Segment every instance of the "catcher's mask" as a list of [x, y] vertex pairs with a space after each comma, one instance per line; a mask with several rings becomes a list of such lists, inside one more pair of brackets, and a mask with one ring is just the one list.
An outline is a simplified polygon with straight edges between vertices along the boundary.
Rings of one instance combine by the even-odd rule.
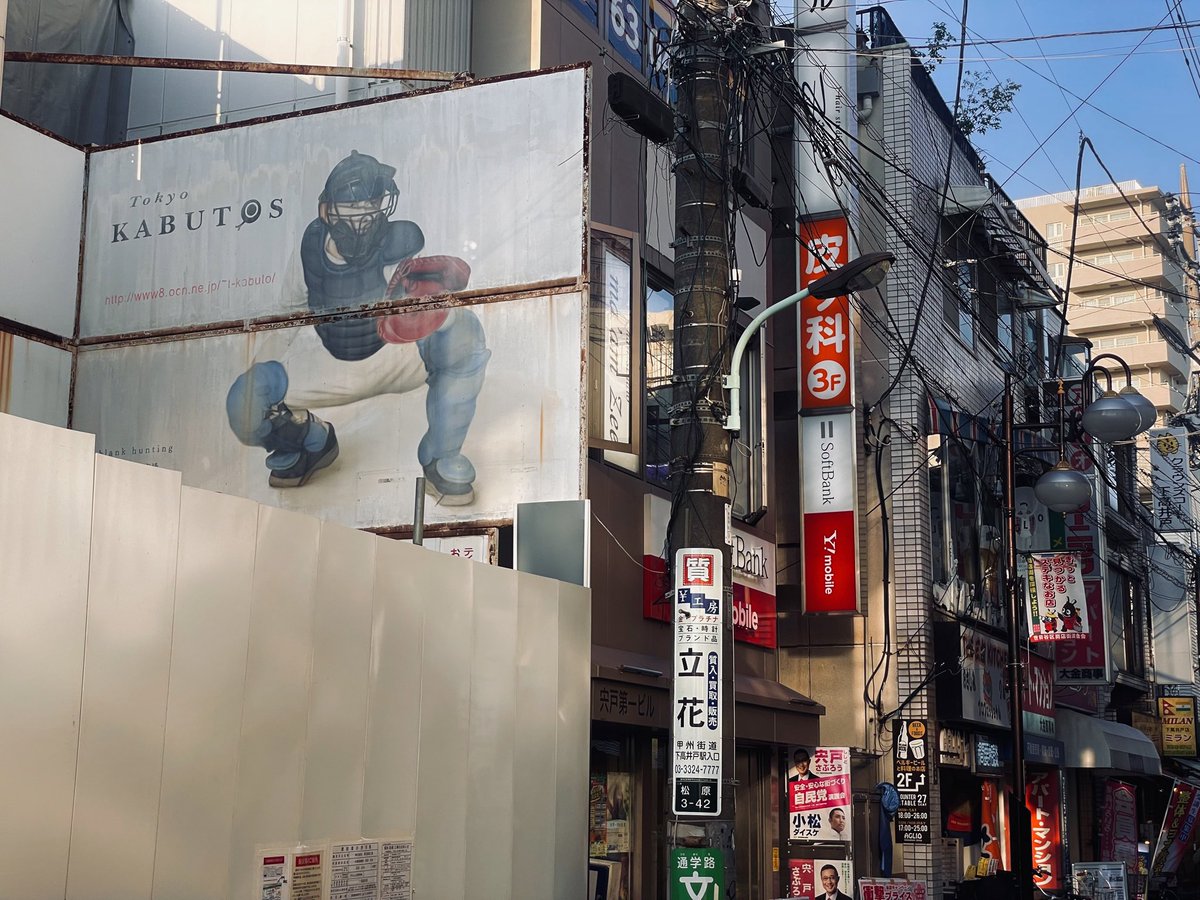
[[319, 214], [342, 257], [350, 261], [367, 256], [381, 245], [386, 231], [385, 224], [396, 209], [398, 189], [394, 180], [396, 169], [381, 163], [371, 156], [353, 151], [331, 170], [319, 199]]

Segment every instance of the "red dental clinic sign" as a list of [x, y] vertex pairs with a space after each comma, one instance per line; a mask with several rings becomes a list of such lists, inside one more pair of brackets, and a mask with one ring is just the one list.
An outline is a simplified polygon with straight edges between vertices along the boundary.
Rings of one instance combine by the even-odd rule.
[[[847, 296], [821, 299], [807, 297], [800, 301], [799, 327], [801, 407], [806, 410], [839, 408], [853, 405], [853, 359], [849, 301]], [[801, 228], [800, 286], [804, 288], [848, 262], [849, 246], [847, 225], [844, 217], [809, 223]]]
[[[803, 607], [804, 613], [855, 613], [860, 610], [857, 570], [857, 496], [852, 323], [848, 296], [821, 299], [810, 297], [801, 300], [798, 323], [802, 495]], [[839, 217], [807, 223], [801, 230], [800, 286], [806, 287], [849, 261], [850, 245], [846, 220]]]

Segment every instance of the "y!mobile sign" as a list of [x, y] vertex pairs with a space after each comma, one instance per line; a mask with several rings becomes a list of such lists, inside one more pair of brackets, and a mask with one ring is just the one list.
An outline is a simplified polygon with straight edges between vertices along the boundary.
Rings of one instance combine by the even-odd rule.
[[721, 656], [723, 579], [721, 550], [692, 548], [677, 551], [675, 561], [673, 706], [675, 717], [671, 755], [673, 794], [673, 811], [676, 815], [717, 816], [721, 810], [720, 790], [722, 738], [721, 697], [722, 661]]
[[810, 613], [858, 612], [855, 446], [854, 411], [845, 411], [801, 418], [803, 546], [804, 554], [804, 611]]
[[[841, 296], [821, 299], [809, 297], [801, 301], [799, 320], [801, 425], [802, 521], [804, 561], [803, 606], [805, 613], [858, 613], [856, 447], [853, 378], [853, 344], [849, 298]], [[804, 288], [844, 264], [849, 256], [849, 233], [843, 217], [810, 223], [802, 229], [800, 285]]]

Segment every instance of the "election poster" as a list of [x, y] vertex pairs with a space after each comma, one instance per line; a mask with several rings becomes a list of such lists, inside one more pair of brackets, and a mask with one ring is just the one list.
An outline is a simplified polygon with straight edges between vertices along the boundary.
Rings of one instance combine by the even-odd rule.
[[851, 836], [852, 795], [850, 784], [850, 748], [817, 747], [810, 752], [807, 748], [797, 748], [793, 753], [793, 765], [788, 774], [788, 806], [790, 825], [790, 839], [794, 841], [825, 842], [850, 842]]

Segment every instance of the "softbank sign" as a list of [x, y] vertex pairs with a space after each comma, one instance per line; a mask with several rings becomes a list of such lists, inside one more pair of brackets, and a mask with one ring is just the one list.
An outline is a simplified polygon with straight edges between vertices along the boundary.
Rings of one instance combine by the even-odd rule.
[[[735, 527], [732, 535], [731, 558], [733, 573], [733, 599], [732, 614], [735, 640], [773, 649], [776, 645], [776, 619], [775, 546]], [[643, 614], [647, 618], [670, 622], [671, 585], [666, 576], [666, 563], [662, 556], [670, 507], [669, 501], [646, 494], [644, 507], [643, 596]]]

